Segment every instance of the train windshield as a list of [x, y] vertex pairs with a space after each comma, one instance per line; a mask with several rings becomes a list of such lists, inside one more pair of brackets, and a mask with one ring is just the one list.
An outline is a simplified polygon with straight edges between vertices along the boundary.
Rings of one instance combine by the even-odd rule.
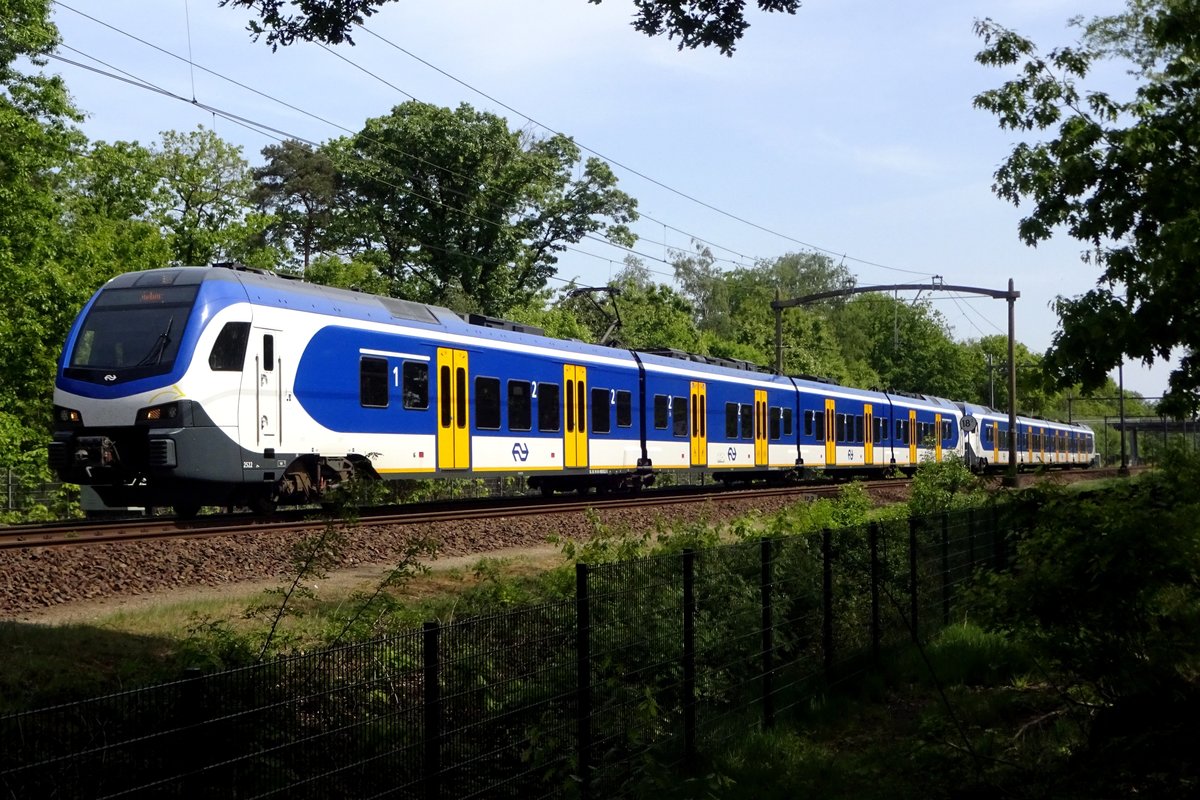
[[198, 285], [145, 288], [110, 288], [101, 293], [88, 313], [67, 364], [66, 374], [72, 377], [101, 380], [109, 383], [169, 372], [172, 368], [186, 324], [197, 294]]

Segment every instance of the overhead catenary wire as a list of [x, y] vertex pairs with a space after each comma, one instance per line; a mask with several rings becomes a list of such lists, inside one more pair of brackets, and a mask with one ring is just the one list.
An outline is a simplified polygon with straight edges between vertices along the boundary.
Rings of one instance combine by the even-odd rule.
[[[119, 75], [55, 54], [47, 54], [50, 58], [126, 83], [199, 108], [268, 138], [281, 142], [290, 139], [309, 144], [313, 143], [293, 133], [285, 131], [208, 104], [190, 100], [186, 97], [165, 89], [118, 68], [109, 66], [104, 62], [74, 48], [67, 47], [71, 50], [123, 73]], [[451, 249], [441, 245], [414, 239], [413, 244], [432, 251], [460, 256], [479, 263], [492, 263], [489, 259], [475, 254]], [[444, 205], [439, 201], [372, 175], [372, 179], [392, 188], [405, 191], [411, 195], [436, 205]], [[597, 237], [588, 235], [595, 241], [652, 259], [662, 261], [655, 256], [638, 252]], [[561, 245], [562, 249], [608, 262], [612, 259], [568, 245]], [[463, 214], [469, 219], [483, 224], [494, 225], [498, 223], [468, 214]], [[573, 281], [550, 276], [550, 279], [569, 284]], [[665, 275], [669, 274], [647, 269], [656, 274]]]
[[[601, 153], [583, 144], [576, 142], [581, 149], [605, 161], [682, 198], [735, 221], [801, 246], [833, 256], [840, 255], [857, 263], [889, 271], [926, 276], [933, 276], [930, 272], [893, 267], [847, 255], [834, 250], [807, 242], [759, 224], [718, 207], [662, 182], [638, 170]], [[468, 89], [545, 130], [562, 135], [566, 135], [509, 105], [375, 32], [361, 23], [357, 23], [360, 29], [398, 51]]]
[[[836, 256], [841, 253], [801, 240], [763, 226], [701, 200], [583, 145], [575, 142], [581, 149], [666, 190], [729, 218], [813, 250]], [[367, 33], [403, 53], [539, 127], [558, 135], [565, 135], [476, 88], [364, 26], [360, 26]], [[57, 5], [174, 58], [192, 63], [192, 59], [180, 56], [74, 8], [60, 0], [55, 0]], [[349, 133], [353, 131], [223, 75], [200, 65], [194, 65], [198, 68], [266, 98]], [[407, 97], [417, 99], [414, 95], [344, 56], [322, 45], [322, 49]], [[846, 258], [857, 263], [891, 271], [922, 275], [931, 273], [898, 268], [842, 254]], [[736, 250], [686, 232], [674, 226], [670, 227], [696, 240], [746, 259], [750, 257]], [[659, 224], [667, 224], [643, 212], [642, 217]]]
[[[210, 75], [352, 136], [364, 136], [361, 132], [345, 126], [253, 87], [201, 64], [192, 64], [191, 60], [136, 35], [105, 22], [60, 0], [55, 0], [55, 4], [97, 24], [174, 59], [188, 64]], [[389, 143], [373, 139], [368, 136], [366, 140], [406, 157], [411, 158], [431, 168], [459, 178], [469, 177], [444, 166], [431, 162], [417, 154], [408, 152]], [[322, 49], [413, 100], [418, 100], [415, 96], [321, 44]], [[101, 60], [76, 49], [67, 47], [73, 51], [126, 75], [130, 74]], [[735, 251], [699, 237], [692, 237], [697, 240], [726, 251], [737, 254]], [[297, 140], [314, 147], [321, 146], [318, 142], [297, 136]], [[193, 97], [192, 104], [199, 108], [206, 107]], [[674, 279], [674, 274], [655, 272], [660, 275]], [[671, 263], [665, 259], [655, 259], [664, 263]], [[449, 193], [457, 193], [451, 188]], [[683, 232], [680, 228], [671, 228]]]

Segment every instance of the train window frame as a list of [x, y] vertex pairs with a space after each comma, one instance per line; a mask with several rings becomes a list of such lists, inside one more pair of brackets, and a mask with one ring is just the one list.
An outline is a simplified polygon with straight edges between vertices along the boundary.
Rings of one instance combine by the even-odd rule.
[[389, 404], [389, 378], [388, 359], [369, 356], [360, 356], [359, 384], [360, 396], [360, 406], [364, 408], [387, 408]]
[[745, 440], [754, 440], [754, 409], [752, 404], [743, 403], [739, 405], [740, 411], [740, 434], [739, 438]]
[[475, 419], [475, 427], [480, 430], [500, 430], [502, 421], [501, 412], [501, 382], [499, 378], [488, 376], [476, 376], [474, 381]]
[[782, 411], [783, 427], [783, 437], [788, 438], [792, 437], [794, 432], [794, 413], [792, 408], [788, 407], [783, 407]]
[[848, 441], [847, 436], [847, 424], [846, 420], [849, 415], [842, 413], [835, 414], [835, 441], [839, 443], [844, 443]]
[[616, 390], [616, 424], [618, 428], [631, 428], [633, 423], [632, 416], [632, 393], [628, 390]]
[[275, 367], [275, 359], [274, 336], [266, 333], [263, 337], [263, 360], [262, 369], [265, 371], [274, 371]]
[[427, 410], [429, 406], [429, 366], [427, 362], [413, 361], [404, 361], [401, 366], [401, 373], [403, 408], [409, 410]]
[[953, 439], [952, 421], [948, 419], [944, 419], [942, 422], [942, 440], [947, 442]]
[[897, 418], [895, 420], [895, 440], [902, 442], [904, 441], [903, 429], [907, 427], [904, 420]]
[[864, 415], [855, 415], [854, 421], [855, 429], [855, 442], [862, 443], [865, 441], [865, 430]]
[[690, 434], [689, 411], [689, 398], [683, 396], [671, 397], [670, 407], [672, 423], [672, 435], [679, 438], [688, 438]]
[[510, 379], [507, 383], [508, 427], [509, 431], [532, 431], [532, 387], [529, 381]]
[[241, 372], [244, 367], [251, 326], [249, 322], [230, 321], [225, 324], [215, 340], [208, 359], [209, 367], [214, 371]]
[[816, 436], [817, 426], [815, 425], [816, 413], [814, 410], [804, 410], [804, 436]]
[[771, 406], [769, 410], [768, 431], [769, 439], [774, 440], [778, 440], [782, 438], [782, 407], [776, 406]]
[[611, 390], [607, 388], [593, 387], [591, 391], [590, 401], [591, 405], [591, 433], [606, 434], [611, 432], [611, 421], [610, 394]]
[[545, 433], [556, 433], [561, 431], [562, 422], [561, 417], [561, 389], [560, 384], [540, 381], [537, 385], [538, 417], [538, 431]]
[[738, 439], [740, 431], [740, 419], [739, 404], [728, 401], [725, 405], [725, 430], [726, 438], [731, 439]]
[[657, 430], [666, 430], [670, 428], [670, 399], [667, 395], [659, 394], [654, 395], [654, 428]]

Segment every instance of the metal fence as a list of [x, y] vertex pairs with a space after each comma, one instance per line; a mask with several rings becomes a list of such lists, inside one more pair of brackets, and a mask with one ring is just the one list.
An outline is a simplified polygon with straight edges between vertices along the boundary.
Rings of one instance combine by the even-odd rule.
[[596, 566], [577, 565], [575, 597], [492, 616], [425, 626], [402, 635], [73, 703], [0, 717], [0, 792], [11, 798], [191, 797], [298, 798], [634, 797], [643, 794], [648, 770], [684, 771], [724, 741], [806, 708], [813, 697], [868, 670], [890, 648], [933, 633], [949, 621], [963, 589], [978, 569], [1004, 565], [1012, 522], [1004, 510], [988, 510], [770, 539]]

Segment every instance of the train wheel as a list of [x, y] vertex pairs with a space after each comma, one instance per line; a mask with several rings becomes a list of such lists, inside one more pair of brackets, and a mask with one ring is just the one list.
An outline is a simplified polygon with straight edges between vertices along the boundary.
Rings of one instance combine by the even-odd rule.
[[266, 515], [273, 514], [277, 506], [277, 500], [273, 495], [261, 494], [252, 498], [249, 505], [252, 511], [257, 514]]
[[197, 516], [201, 507], [200, 503], [192, 501], [178, 501], [173, 506], [174, 515], [182, 519], [191, 519]]

